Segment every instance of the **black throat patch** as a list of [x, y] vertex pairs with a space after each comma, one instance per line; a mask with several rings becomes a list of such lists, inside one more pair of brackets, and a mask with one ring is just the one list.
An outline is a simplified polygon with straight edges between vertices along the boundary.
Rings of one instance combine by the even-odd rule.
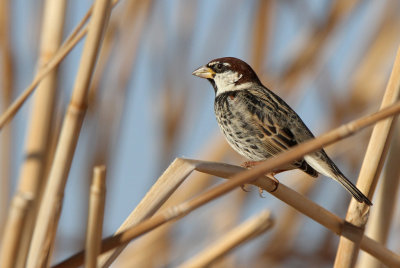
[[210, 82], [214, 89], [215, 95], [217, 93], [217, 89], [216, 84], [214, 80], [210, 78], [208, 78], [206, 79]]

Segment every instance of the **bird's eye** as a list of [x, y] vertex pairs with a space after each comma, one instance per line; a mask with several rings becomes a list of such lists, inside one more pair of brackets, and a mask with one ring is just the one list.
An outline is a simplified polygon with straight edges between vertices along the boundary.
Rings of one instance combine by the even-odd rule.
[[218, 63], [215, 67], [217, 71], [221, 71], [222, 70], [224, 65], [222, 63]]

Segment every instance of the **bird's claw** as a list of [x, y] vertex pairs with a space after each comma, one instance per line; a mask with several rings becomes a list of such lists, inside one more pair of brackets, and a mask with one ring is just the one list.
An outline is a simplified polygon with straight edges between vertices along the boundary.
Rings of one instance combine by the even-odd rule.
[[274, 177], [275, 173], [270, 173], [272, 174], [265, 175], [269, 178], [272, 179], [275, 185], [274, 189], [268, 192], [271, 192], [269, 193], [275, 192], [278, 188], [279, 184], [279, 180]]
[[247, 169], [251, 168], [261, 163], [262, 162], [264, 161], [247, 161], [243, 163], [242, 162], [241, 166]]
[[[283, 170], [278, 170], [265, 175], [269, 178], [272, 179], [275, 185], [274, 189], [270, 191], [271, 193], [277, 190], [278, 186], [279, 186], [279, 182], [274, 176], [279, 173], [285, 171]], [[247, 169], [249, 169], [263, 162], [264, 161], [247, 161], [243, 163], [242, 162], [241, 166]], [[259, 189], [259, 195], [261, 198], [265, 198], [264, 194], [263, 196], [264, 188], [263, 190], [260, 186]], [[245, 188], [246, 185], [241, 185], [242, 190], [245, 192], [249, 192], [250, 191]]]
[[246, 184], [244, 184], [240, 186], [243, 191], [246, 192], [250, 192], [250, 190], [246, 189]]

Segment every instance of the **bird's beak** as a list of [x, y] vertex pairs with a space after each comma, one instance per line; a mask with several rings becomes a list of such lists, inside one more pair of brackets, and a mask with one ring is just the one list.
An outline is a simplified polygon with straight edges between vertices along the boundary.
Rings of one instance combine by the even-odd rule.
[[199, 77], [209, 79], [213, 79], [215, 77], [215, 73], [211, 68], [204, 66], [201, 67], [195, 70], [192, 74]]

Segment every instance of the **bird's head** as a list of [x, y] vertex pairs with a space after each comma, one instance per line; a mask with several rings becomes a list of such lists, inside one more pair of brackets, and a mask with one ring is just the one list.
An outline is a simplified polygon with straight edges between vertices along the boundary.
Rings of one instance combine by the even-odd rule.
[[208, 79], [214, 88], [216, 96], [217, 96], [225, 92], [229, 92], [241, 90], [251, 87], [254, 84], [260, 84], [260, 80], [258, 78], [256, 74], [250, 66], [245, 62], [239, 59], [231, 57], [225, 57], [212, 60], [207, 64], [195, 70], [192, 74], [199, 77]]

